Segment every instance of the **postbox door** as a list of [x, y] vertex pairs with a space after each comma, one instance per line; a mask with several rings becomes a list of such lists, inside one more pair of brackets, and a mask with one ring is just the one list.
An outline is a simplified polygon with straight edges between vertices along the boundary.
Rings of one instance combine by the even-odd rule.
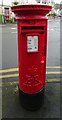
[[20, 71], [19, 75], [21, 76], [19, 76], [21, 81], [20, 84], [22, 89], [26, 92], [30, 92], [32, 93], [37, 91], [43, 87], [44, 86], [45, 78], [44, 80], [45, 75], [45, 71], [46, 57], [46, 51], [45, 47], [46, 49], [46, 43], [45, 34], [43, 31], [40, 35], [40, 33], [30, 33], [26, 34], [28, 33], [23, 33], [20, 35], [19, 44], [19, 61], [20, 59], [19, 64], [19, 73]]

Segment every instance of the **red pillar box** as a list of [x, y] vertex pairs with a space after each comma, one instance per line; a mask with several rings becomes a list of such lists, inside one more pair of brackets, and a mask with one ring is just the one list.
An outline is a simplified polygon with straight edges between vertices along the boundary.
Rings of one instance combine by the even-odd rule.
[[46, 56], [47, 38], [47, 19], [46, 15], [52, 8], [51, 6], [45, 5], [17, 5], [12, 7], [12, 11], [16, 14], [16, 18], [18, 22], [18, 49], [19, 71], [19, 93], [21, 100], [22, 105], [26, 108], [33, 110], [37, 108], [41, 105], [42, 102], [40, 101], [44, 98], [42, 96], [44, 93], [45, 83], [46, 65]]

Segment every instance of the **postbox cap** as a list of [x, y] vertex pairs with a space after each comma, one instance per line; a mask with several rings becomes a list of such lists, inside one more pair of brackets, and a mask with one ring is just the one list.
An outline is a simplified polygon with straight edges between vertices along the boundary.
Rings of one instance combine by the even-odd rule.
[[47, 12], [48, 14], [50, 10], [51, 12], [52, 6], [43, 4], [42, 5], [40, 4], [22, 4], [24, 5], [20, 5], [12, 6], [11, 8], [13, 13], [14, 11], [15, 15], [16, 13], [17, 19], [23, 16], [24, 17], [26, 18], [27, 15], [29, 17], [37, 15], [37, 17], [40, 16], [46, 16], [47, 14]]

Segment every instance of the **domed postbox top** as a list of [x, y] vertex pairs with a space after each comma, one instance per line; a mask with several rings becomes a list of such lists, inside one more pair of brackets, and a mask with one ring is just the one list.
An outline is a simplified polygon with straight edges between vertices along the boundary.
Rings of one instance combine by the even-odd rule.
[[14, 12], [16, 15], [16, 19], [18, 19], [23, 18], [21, 19], [26, 18], [27, 15], [29, 19], [30, 16], [30, 18], [34, 16], [38, 16], [37, 17], [41, 16], [45, 17], [49, 12], [50, 10], [51, 12], [52, 6], [48, 5], [43, 5], [37, 4], [33, 5], [35, 4], [26, 4], [24, 5], [20, 5], [12, 6], [11, 8], [13, 13]]

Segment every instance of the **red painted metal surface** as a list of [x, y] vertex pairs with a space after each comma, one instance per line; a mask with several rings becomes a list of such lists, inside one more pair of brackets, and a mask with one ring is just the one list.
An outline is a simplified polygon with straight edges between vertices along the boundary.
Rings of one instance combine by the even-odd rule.
[[[47, 19], [46, 15], [52, 8], [51, 6], [43, 5], [17, 5], [19, 6], [14, 6], [12, 7], [12, 11], [16, 14], [16, 18], [18, 21], [18, 53], [19, 57], [18, 61], [19, 65], [19, 86], [22, 91], [30, 93], [34, 93], [42, 89], [45, 85], [46, 68], [46, 55], [47, 39]], [[34, 46], [31, 44], [35, 44]], [[34, 47], [35, 45], [35, 49]], [[31, 47], [33, 48], [30, 48]]]

